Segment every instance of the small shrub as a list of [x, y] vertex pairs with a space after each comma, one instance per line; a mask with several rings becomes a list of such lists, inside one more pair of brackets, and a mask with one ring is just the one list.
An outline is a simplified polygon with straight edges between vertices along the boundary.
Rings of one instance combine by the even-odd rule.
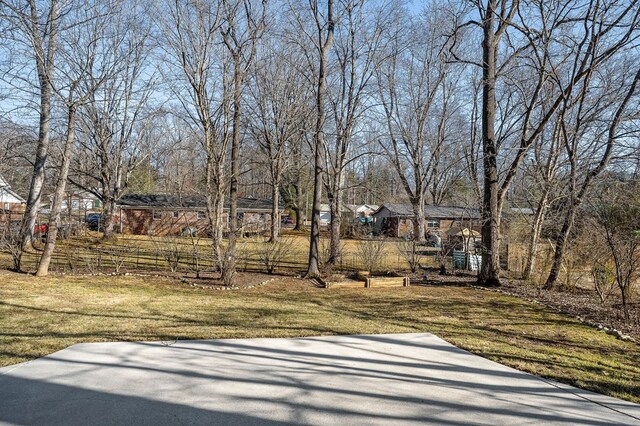
[[361, 261], [366, 271], [367, 271], [371, 274], [375, 268], [380, 262], [384, 253], [384, 246], [385, 244], [384, 240], [377, 239], [363, 241], [357, 245], [358, 252]]
[[600, 299], [601, 303], [605, 303], [614, 290], [616, 281], [615, 277], [615, 273], [612, 267], [597, 261], [591, 269], [592, 278], [593, 276], [594, 287]]
[[265, 239], [257, 244], [256, 245], [256, 255], [259, 261], [265, 268], [267, 273], [272, 274], [284, 263], [291, 252], [294, 244], [294, 240], [288, 237], [281, 237], [273, 242], [269, 242]]
[[398, 250], [403, 258], [406, 260], [409, 265], [410, 269], [412, 273], [416, 273], [419, 267], [423, 256], [418, 243], [414, 240], [401, 240], [397, 242]]
[[19, 230], [10, 226], [0, 226], [0, 251], [7, 253], [11, 256], [13, 270], [19, 270], [21, 251], [21, 247], [19, 235]]
[[180, 252], [179, 243], [176, 237], [172, 236], [163, 236], [159, 237], [151, 237], [154, 246], [159, 255], [164, 259], [172, 273], [176, 272], [178, 268], [180, 257]]

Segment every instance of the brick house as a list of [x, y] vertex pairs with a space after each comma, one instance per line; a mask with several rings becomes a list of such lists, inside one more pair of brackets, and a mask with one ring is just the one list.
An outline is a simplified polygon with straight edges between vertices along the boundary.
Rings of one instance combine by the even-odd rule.
[[[185, 196], [154, 194], [130, 194], [122, 197], [117, 206], [117, 210], [120, 217], [120, 229], [122, 233], [140, 235], [176, 235], [196, 232], [201, 235], [208, 234], [209, 222], [207, 218], [206, 198], [202, 196]], [[272, 199], [244, 198], [238, 198], [238, 214], [239, 224], [243, 233], [260, 233], [269, 229], [271, 218]], [[228, 203], [223, 210], [227, 213], [224, 222], [225, 229], [228, 225]], [[279, 213], [283, 211], [282, 206]]]
[[[425, 233], [432, 231], [437, 232], [443, 237], [449, 230], [457, 228], [474, 228], [479, 226], [480, 218], [480, 213], [479, 209], [455, 206], [437, 206], [427, 205], [424, 207], [425, 219]], [[411, 204], [383, 204], [372, 215], [374, 222], [374, 229], [378, 234], [394, 237], [403, 237], [413, 233], [413, 223], [414, 213]]]

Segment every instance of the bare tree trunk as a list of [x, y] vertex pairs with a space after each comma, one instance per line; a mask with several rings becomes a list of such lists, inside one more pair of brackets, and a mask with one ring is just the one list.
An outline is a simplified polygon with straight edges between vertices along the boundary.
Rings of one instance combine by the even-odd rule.
[[[310, 246], [307, 271], [306, 276], [312, 278], [320, 275], [319, 265], [320, 265], [319, 241], [320, 237], [320, 208], [322, 192], [322, 162], [322, 147], [319, 142], [321, 129], [322, 124], [316, 123], [316, 140], [314, 158], [314, 185], [311, 223]], [[323, 121], [319, 116], [317, 122]], [[318, 110], [324, 110], [320, 106]]]
[[[309, 255], [308, 262], [307, 277], [315, 277], [320, 275], [319, 265], [320, 263], [319, 243], [320, 235], [320, 209], [323, 179], [322, 180], [324, 160], [323, 156], [324, 146], [325, 101], [326, 91], [326, 76], [328, 57], [329, 51], [333, 42], [334, 33], [333, 0], [328, 0], [327, 5], [327, 30], [326, 39], [320, 43], [320, 50], [318, 83], [316, 97], [316, 111], [317, 115], [314, 133], [314, 190]], [[319, 10], [315, 9], [315, 13], [316, 23], [318, 27], [319, 38], [322, 39], [323, 30], [323, 26], [320, 21]]]
[[496, 78], [496, 47], [497, 42], [494, 27], [496, 8], [496, 0], [489, 0], [483, 22], [484, 35], [482, 44], [483, 54], [483, 94], [482, 125], [484, 182], [482, 209], [482, 264], [478, 279], [478, 284], [492, 286], [500, 286], [500, 263], [499, 254], [500, 224], [498, 172], [497, 165], [497, 151], [495, 135], [495, 124], [496, 102], [495, 88]]
[[544, 286], [545, 289], [550, 289], [554, 287], [559, 276], [566, 250], [567, 241], [571, 232], [575, 218], [575, 212], [577, 206], [571, 205], [567, 213], [566, 213], [564, 222], [558, 237], [557, 236], [553, 261], [548, 278]]
[[341, 255], [340, 251], [340, 233], [342, 221], [342, 203], [340, 195], [341, 190], [336, 191], [338, 195], [329, 199], [330, 213], [331, 217], [330, 228], [329, 257], [326, 264], [335, 265], [339, 260]]
[[537, 254], [537, 250], [539, 238], [546, 213], [549, 190], [547, 187], [538, 203], [538, 205], [533, 220], [532, 230], [529, 241], [526, 266], [522, 276], [522, 279], [529, 280], [535, 267]]
[[[594, 179], [602, 173], [609, 163], [612, 156], [615, 143], [618, 137], [617, 132], [619, 126], [623, 119], [623, 115], [635, 92], [637, 86], [640, 81], [640, 68], [636, 73], [622, 101], [616, 110], [614, 115], [609, 125], [607, 136], [607, 142], [601, 158], [598, 164], [586, 174], [578, 192], [573, 198], [570, 204], [559, 236], [557, 240], [552, 267], [544, 287], [549, 289], [554, 287], [558, 278], [561, 265], [564, 258], [566, 248], [566, 244], [574, 223], [576, 213], [582, 202]], [[574, 156], [576, 151], [571, 151]], [[576, 161], [574, 157], [571, 161]]]
[[238, 224], [238, 211], [237, 207], [238, 193], [239, 158], [240, 140], [241, 99], [242, 89], [242, 82], [239, 59], [234, 57], [234, 77], [233, 108], [233, 123], [231, 153], [231, 171], [229, 191], [230, 206], [229, 213], [229, 241], [223, 264], [222, 275], [223, 283], [227, 286], [232, 286], [235, 282], [236, 268], [236, 252]]
[[40, 102], [38, 143], [29, 193], [27, 198], [25, 211], [21, 225], [20, 236], [20, 254], [18, 260], [18, 267], [22, 270], [22, 253], [33, 245], [33, 235], [39, 209], [45, 177], [45, 170], [48, 154], [50, 135], [52, 84], [51, 79], [53, 75], [55, 52], [57, 45], [58, 28], [57, 24], [59, 8], [57, 0], [52, 0], [45, 27], [48, 32], [46, 51], [40, 28], [37, 6], [35, 0], [29, 0], [31, 36], [35, 53], [37, 73], [40, 87]]
[[293, 207], [296, 217], [294, 230], [298, 231], [302, 229], [303, 222], [302, 217], [302, 209], [301, 207], [302, 203], [302, 199], [301, 195], [300, 186], [298, 183], [294, 183], [295, 197], [295, 203]]
[[280, 231], [279, 203], [279, 181], [277, 178], [273, 180], [272, 191], [272, 209], [271, 216], [270, 233], [270, 237], [269, 242], [275, 242], [278, 240]]
[[61, 219], [61, 208], [66, 188], [66, 184], [70, 166], [74, 136], [75, 128], [75, 106], [71, 105], [68, 110], [67, 133], [63, 153], [63, 159], [58, 178], [54, 195], [49, 226], [47, 233], [47, 238], [42, 255], [40, 259], [37, 271], [35, 276], [47, 276], [52, 256], [54, 251]]
[[425, 230], [426, 229], [425, 224], [424, 203], [422, 197], [420, 197], [416, 200], [412, 200], [412, 205], [414, 213], [413, 224], [413, 237], [415, 241], [422, 242], [426, 241]]
[[[47, 78], [47, 81], [41, 84], [41, 91], [40, 122], [39, 129], [38, 144], [31, 183], [21, 228], [21, 251], [25, 251], [32, 246], [34, 229], [37, 219], [45, 176], [45, 169], [48, 153], [50, 126], [51, 107], [50, 103], [51, 99], [51, 87]], [[22, 269], [22, 255], [20, 255], [20, 269]]]

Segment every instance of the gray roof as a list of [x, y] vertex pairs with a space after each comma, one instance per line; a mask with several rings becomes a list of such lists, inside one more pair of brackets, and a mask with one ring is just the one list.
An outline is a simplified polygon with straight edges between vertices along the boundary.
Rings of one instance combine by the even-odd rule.
[[[129, 194], [122, 197], [118, 204], [123, 207], [137, 208], [180, 209], [206, 209], [206, 197], [202, 196], [185, 196], [158, 194]], [[238, 197], [238, 209], [248, 211], [271, 210], [272, 199], [260, 198]], [[228, 198], [225, 202], [225, 209], [229, 208]], [[282, 204], [279, 208], [282, 209]]]
[[413, 216], [413, 207], [409, 204], [384, 204], [379, 207], [378, 211], [382, 209], [382, 208], [386, 208], [390, 211], [395, 215], [400, 216]]
[[462, 207], [456, 206], [437, 206], [427, 205], [424, 207], [425, 217], [437, 219], [450, 219], [454, 218], [475, 219], [480, 219], [480, 210], [475, 208]]
[[[456, 206], [441, 206], [425, 205], [424, 208], [425, 218], [430, 219], [456, 219], [460, 218], [469, 219], [480, 219], [480, 213], [479, 209]], [[409, 204], [383, 204], [378, 210], [378, 211], [386, 207], [394, 215], [404, 217], [414, 217], [413, 207]]]

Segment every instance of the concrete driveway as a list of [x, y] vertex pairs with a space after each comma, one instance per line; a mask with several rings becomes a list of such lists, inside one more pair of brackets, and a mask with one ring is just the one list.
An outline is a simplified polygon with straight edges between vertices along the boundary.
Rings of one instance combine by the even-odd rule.
[[281, 339], [182, 341], [174, 343], [108, 343], [80, 344], [32, 362], [0, 369], [0, 424], [55, 424], [74, 425], [97, 424], [173, 425], [178, 424], [418, 424], [559, 424], [609, 425], [614, 424], [640, 424], [640, 406], [551, 382], [506, 367], [461, 350], [430, 334], [397, 334]]

